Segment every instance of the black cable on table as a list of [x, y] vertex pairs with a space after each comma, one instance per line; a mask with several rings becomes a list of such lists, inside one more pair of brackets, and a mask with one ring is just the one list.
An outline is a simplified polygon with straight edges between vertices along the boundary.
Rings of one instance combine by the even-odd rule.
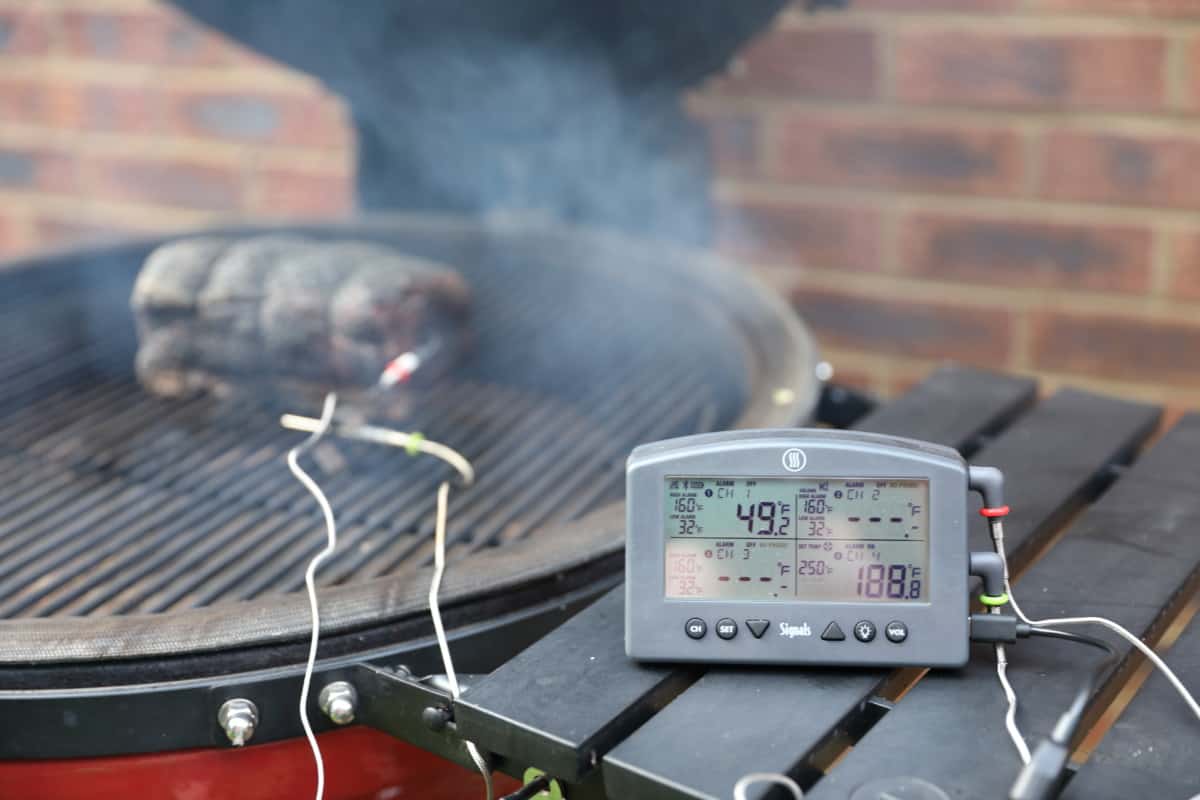
[[1041, 800], [1054, 796], [1061, 784], [1070, 754], [1071, 742], [1076, 733], [1089, 700], [1103, 677], [1117, 661], [1116, 651], [1106, 641], [1088, 635], [1031, 626], [1027, 635], [1075, 642], [1104, 651], [1108, 655], [1095, 669], [1089, 672], [1069, 708], [1060, 716], [1049, 737], [1037, 746], [1029, 763], [1021, 770], [1009, 793], [1010, 800]]
[[1102, 677], [1117, 660], [1117, 654], [1111, 645], [1101, 639], [1083, 634], [1052, 629], [1033, 627], [1029, 635], [1077, 642], [1103, 651], [1108, 655], [1088, 676], [1068, 710], [1062, 715], [1051, 734], [1051, 739], [1059, 744], [1069, 745], [1081, 720], [1088, 701], [1098, 685]]
[[529, 800], [538, 794], [549, 789], [551, 784], [551, 779], [545, 775], [541, 775], [525, 785], [518, 790], [499, 799], [500, 800]]

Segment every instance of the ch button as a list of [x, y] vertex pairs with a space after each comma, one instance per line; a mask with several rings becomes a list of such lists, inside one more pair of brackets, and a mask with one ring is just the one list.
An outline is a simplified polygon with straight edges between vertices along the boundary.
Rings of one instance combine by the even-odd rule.
[[701, 639], [707, 634], [707, 625], [703, 619], [697, 618], [691, 618], [685, 624], [685, 631], [688, 636], [693, 639]]

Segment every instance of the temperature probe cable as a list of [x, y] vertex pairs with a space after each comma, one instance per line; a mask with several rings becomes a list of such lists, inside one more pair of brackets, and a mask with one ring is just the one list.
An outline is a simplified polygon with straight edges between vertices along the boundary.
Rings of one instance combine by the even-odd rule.
[[[972, 572], [984, 576], [985, 588], [979, 600], [990, 609], [988, 614], [971, 614], [971, 640], [995, 644], [998, 678], [1008, 703], [1005, 719], [1006, 729], [1025, 766], [1010, 790], [1010, 800], [1036, 800], [1052, 797], [1059, 787], [1066, 770], [1074, 738], [1091, 696], [1107, 673], [1118, 662], [1117, 653], [1107, 642], [1094, 637], [1057, 629], [1086, 625], [1099, 625], [1115, 632], [1140, 651], [1170, 682], [1200, 722], [1200, 705], [1162, 658], [1148, 645], [1121, 625], [1107, 618], [1092, 616], [1030, 619], [1018, 605], [1012, 590], [1002, 522], [1010, 511], [1003, 499], [1003, 473], [990, 467], [970, 467], [971, 487], [983, 495], [984, 506], [979, 513], [988, 520], [996, 560], [983, 565], [988, 568], [977, 571], [973, 562]], [[1007, 677], [1007, 658], [1004, 645], [1033, 636], [1074, 642], [1104, 651], [1107, 655], [1080, 687], [1071, 705], [1060, 717], [1048, 738], [1042, 741], [1032, 753], [1016, 723], [1017, 697]], [[1001, 606], [1011, 605], [1014, 615], [1001, 614]]]
[[[1055, 796], [1065, 775], [1073, 741], [1092, 695], [1119, 659], [1113, 647], [1102, 639], [1057, 628], [1087, 625], [1099, 625], [1114, 631], [1144, 654], [1166, 677], [1200, 721], [1200, 705], [1176, 675], [1153, 649], [1116, 622], [1102, 617], [1069, 617], [1032, 620], [1023, 612], [1013, 596], [1005, 547], [1002, 520], [1010, 511], [1003, 501], [1003, 473], [992, 467], [970, 467], [970, 486], [984, 496], [984, 507], [979, 511], [988, 521], [995, 552], [971, 555], [971, 573], [984, 578], [984, 591], [979, 600], [988, 608], [988, 613], [970, 615], [970, 637], [972, 641], [994, 644], [997, 663], [997, 675], [1007, 701], [1005, 725], [1024, 766], [1010, 790], [1009, 800], [1045, 800]], [[1007, 656], [1005, 646], [1030, 637], [1050, 638], [1084, 645], [1105, 652], [1105, 657], [1081, 684], [1070, 706], [1059, 718], [1049, 736], [1031, 753], [1016, 723], [1017, 697], [1007, 676]], [[792, 778], [780, 773], [751, 773], [742, 777], [734, 787], [734, 800], [745, 800], [748, 786], [761, 782], [772, 782], [786, 786], [797, 800], [803, 796], [800, 788]], [[1015, 616], [1000, 613], [1003, 605], [1011, 605]]]
[[[474, 468], [467, 459], [448, 446], [428, 440], [418, 433], [405, 433], [375, 426], [334, 424], [337, 396], [330, 392], [326, 396], [320, 420], [285, 413], [279, 422], [285, 428], [310, 432], [310, 436], [287, 453], [287, 463], [290, 471], [317, 501], [325, 521], [328, 544], [309, 562], [305, 575], [305, 584], [309, 601], [312, 623], [309, 653], [306, 663], [299, 702], [299, 716], [314, 758], [317, 774], [316, 800], [323, 800], [325, 784], [325, 774], [323, 758], [309, 719], [307, 707], [319, 641], [320, 623], [315, 581], [316, 570], [335, 550], [337, 543], [336, 523], [330, 503], [318, 484], [299, 464], [299, 458], [313, 448], [332, 428], [338, 435], [403, 448], [412, 456], [424, 453], [441, 459], [457, 471], [465, 487], [474, 482]], [[435, 523], [435, 561], [428, 601], [440, 653], [452, 697], [457, 700], [461, 692], [444, 628], [438, 598], [445, 567], [447, 510], [450, 482], [444, 479], [438, 487]], [[484, 780], [487, 800], [493, 800], [494, 794], [491, 773], [486, 761], [474, 743], [464, 740], [465, 747]]]

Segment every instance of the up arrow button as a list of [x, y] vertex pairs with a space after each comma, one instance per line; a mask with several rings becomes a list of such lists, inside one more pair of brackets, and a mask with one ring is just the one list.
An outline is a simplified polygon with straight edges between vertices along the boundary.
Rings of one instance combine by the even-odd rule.
[[843, 641], [846, 637], [844, 633], [836, 622], [831, 622], [824, 631], [821, 636], [821, 640], [832, 641]]

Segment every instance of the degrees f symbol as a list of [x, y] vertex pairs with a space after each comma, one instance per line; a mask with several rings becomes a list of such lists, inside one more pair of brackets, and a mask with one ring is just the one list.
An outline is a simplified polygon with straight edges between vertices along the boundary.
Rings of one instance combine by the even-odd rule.
[[782, 463], [785, 469], [791, 472], [798, 472], [803, 470], [806, 466], [807, 458], [803, 450], [796, 448], [791, 448], [784, 451], [782, 458]]

